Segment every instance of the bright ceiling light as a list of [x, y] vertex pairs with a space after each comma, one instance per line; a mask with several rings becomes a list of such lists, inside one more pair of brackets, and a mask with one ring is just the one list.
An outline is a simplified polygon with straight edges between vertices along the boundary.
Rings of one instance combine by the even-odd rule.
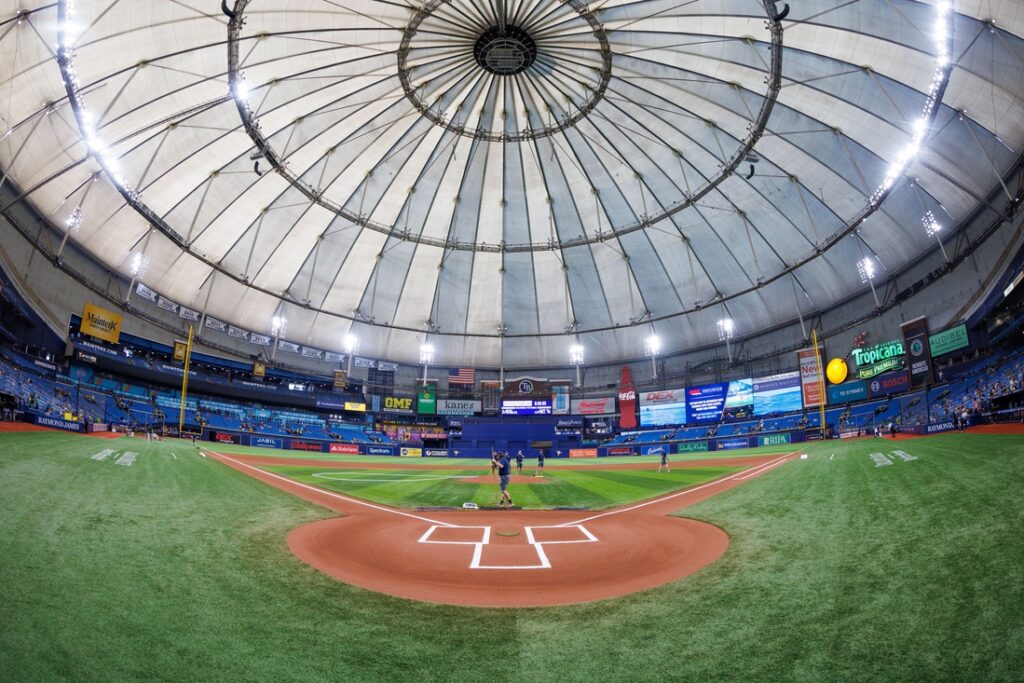
[[722, 341], [730, 340], [734, 337], [735, 331], [735, 322], [730, 318], [725, 318], [718, 321], [717, 325], [719, 338]]
[[644, 346], [646, 355], [655, 356], [660, 352], [661, 346], [661, 340], [656, 334], [652, 334], [645, 339]]
[[584, 347], [576, 342], [575, 344], [571, 345], [569, 351], [569, 360], [572, 365], [582, 365], [584, 361]]
[[344, 348], [347, 353], [352, 354], [357, 352], [359, 347], [359, 340], [356, 335], [349, 333], [344, 337]]
[[149, 261], [148, 257], [140, 252], [136, 252], [131, 258], [129, 268], [132, 277], [136, 279], [141, 279], [145, 273]]
[[423, 365], [430, 365], [433, 363], [435, 355], [434, 347], [428, 343], [421, 344], [419, 355], [419, 362]]
[[874, 261], [871, 257], [866, 256], [858, 261], [857, 267], [862, 283], [866, 284], [874, 279], [876, 272], [876, 265]]
[[942, 229], [942, 225], [935, 219], [935, 215], [930, 211], [925, 211], [923, 216], [921, 216], [921, 223], [924, 227], [924, 231], [928, 234], [929, 237], [935, 237]]
[[283, 335], [287, 325], [287, 320], [284, 316], [273, 316], [271, 323], [271, 328], [272, 336], [277, 337]]

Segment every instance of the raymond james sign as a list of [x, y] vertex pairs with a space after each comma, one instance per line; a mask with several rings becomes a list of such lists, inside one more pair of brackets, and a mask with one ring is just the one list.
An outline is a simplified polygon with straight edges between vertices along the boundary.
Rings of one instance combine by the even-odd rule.
[[851, 351], [853, 359], [857, 366], [857, 377], [861, 379], [871, 378], [884, 372], [900, 369], [904, 366], [904, 348], [902, 342], [898, 340], [894, 340], [866, 348], [856, 348]]

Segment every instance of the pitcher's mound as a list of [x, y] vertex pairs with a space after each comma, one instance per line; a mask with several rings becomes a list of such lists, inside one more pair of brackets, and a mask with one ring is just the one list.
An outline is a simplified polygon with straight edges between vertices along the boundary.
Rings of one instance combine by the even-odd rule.
[[[546, 478], [536, 477], [529, 475], [510, 475], [510, 484], [541, 484], [548, 483], [550, 480]], [[497, 476], [487, 475], [456, 479], [456, 481], [463, 483], [478, 484], [492, 484], [497, 486], [499, 482]]]

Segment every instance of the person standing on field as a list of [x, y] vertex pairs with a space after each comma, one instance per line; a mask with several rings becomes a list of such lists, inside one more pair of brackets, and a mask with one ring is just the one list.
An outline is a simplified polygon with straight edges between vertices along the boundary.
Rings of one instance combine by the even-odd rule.
[[671, 472], [668, 463], [668, 454], [667, 450], [663, 450], [660, 455], [660, 462], [658, 470], [658, 473], [660, 473], [664, 470], [666, 472]]
[[501, 496], [499, 500], [498, 507], [503, 509], [507, 500], [508, 508], [513, 506], [511, 497], [508, 491], [508, 486], [511, 472], [510, 457], [507, 452], [502, 452], [492, 457], [492, 468], [496, 469], [498, 474]]
[[518, 450], [516, 457], [516, 466], [517, 474], [521, 474], [523, 469], [524, 457], [522, 450]]
[[545, 453], [543, 449], [538, 449], [537, 463], [534, 477], [542, 477], [545, 475], [543, 473], [545, 457]]

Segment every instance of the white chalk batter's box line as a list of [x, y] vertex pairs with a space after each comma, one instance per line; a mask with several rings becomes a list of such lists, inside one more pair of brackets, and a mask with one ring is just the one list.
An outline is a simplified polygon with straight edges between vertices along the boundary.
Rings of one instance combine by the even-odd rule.
[[[532, 569], [549, 569], [552, 565], [544, 549], [544, 545], [557, 545], [598, 542], [599, 539], [581, 524], [572, 524], [564, 526], [557, 525], [535, 526], [525, 526], [524, 530], [529, 545], [533, 547], [537, 555], [538, 563], [529, 565], [489, 565], [481, 564], [483, 548], [490, 543], [491, 531], [491, 526], [451, 526], [433, 525], [421, 536], [418, 542], [425, 544], [458, 545], [471, 545], [475, 547], [470, 565], [471, 569], [521, 570]], [[432, 540], [432, 536], [439, 527], [446, 530], [455, 529], [476, 529], [481, 530], [481, 536], [479, 541], [444, 541]], [[534, 534], [534, 529], [555, 529], [562, 530], [575, 527], [585, 537], [577, 540], [545, 541], [538, 541]]]

